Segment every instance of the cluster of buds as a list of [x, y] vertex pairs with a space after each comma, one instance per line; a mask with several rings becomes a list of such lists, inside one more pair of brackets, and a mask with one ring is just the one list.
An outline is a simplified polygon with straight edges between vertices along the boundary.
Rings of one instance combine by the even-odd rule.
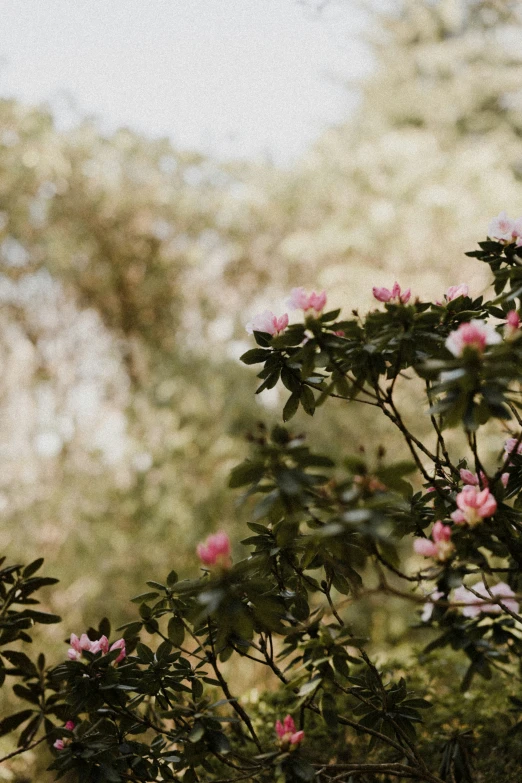
[[[63, 750], [70, 741], [69, 737], [65, 739], [58, 739], [53, 743], [53, 747], [57, 750]], [[65, 725], [64, 724], [64, 729], [71, 732], [75, 729], [75, 723], [72, 721], [67, 721]]]
[[466, 484], [456, 498], [457, 510], [452, 513], [451, 517], [457, 525], [467, 524], [471, 527], [474, 527], [488, 517], [492, 516], [497, 511], [497, 503], [495, 498], [491, 493], [488, 486], [481, 490], [477, 484]]
[[[453, 600], [459, 604], [464, 604], [460, 609], [463, 615], [467, 617], [475, 617], [482, 613], [493, 614], [497, 614], [503, 611], [502, 607], [496, 603], [491, 603], [491, 595], [501, 600], [505, 607], [518, 615], [519, 609], [519, 604], [514, 598], [515, 594], [507, 584], [501, 582], [490, 588], [489, 592], [483, 582], [479, 582], [470, 587], [474, 592], [462, 585], [454, 591]], [[473, 593], [477, 593], [479, 597]]]
[[395, 282], [391, 290], [384, 287], [373, 287], [372, 291], [375, 298], [379, 301], [387, 303], [405, 304], [410, 300], [411, 294], [411, 289], [409, 288], [402, 292], [399, 283]]
[[304, 738], [305, 734], [303, 730], [297, 731], [294, 721], [290, 715], [286, 715], [282, 724], [280, 720], [275, 721], [275, 730], [279, 740], [281, 748], [288, 751], [293, 746], [297, 746]]
[[326, 304], [327, 296], [324, 290], [319, 294], [314, 291], [310, 294], [306, 293], [303, 287], [292, 288], [287, 304], [292, 310], [301, 309], [305, 312], [312, 311], [313, 317], [319, 317], [323, 310]]
[[482, 354], [487, 346], [500, 343], [502, 338], [495, 330], [494, 327], [481, 320], [475, 319], [462, 324], [457, 329], [450, 333], [445, 343], [446, 348], [456, 357], [461, 357], [465, 350], [471, 350], [478, 354]]
[[522, 216], [515, 220], [508, 217], [506, 212], [502, 211], [499, 215], [490, 221], [488, 229], [488, 235], [490, 238], [498, 241], [505, 245], [514, 243], [517, 247], [522, 246]]
[[232, 566], [231, 555], [231, 546], [229, 536], [223, 531], [219, 531], [218, 533], [208, 536], [205, 542], [198, 544], [197, 549], [197, 554], [202, 564], [211, 567], [218, 567], [222, 569], [228, 569]]
[[73, 632], [70, 638], [70, 647], [67, 654], [70, 660], [80, 660], [83, 651], [87, 651], [94, 654], [100, 652], [104, 654], [119, 649], [120, 652], [114, 663], [118, 663], [125, 658], [126, 654], [125, 645], [125, 641], [123, 638], [116, 641], [110, 646], [107, 638], [104, 634], [99, 640], [91, 641], [85, 632], [79, 639]]
[[432, 540], [426, 539], [416, 539], [414, 542], [414, 552], [425, 557], [432, 557], [440, 562], [444, 562], [450, 558], [454, 551], [454, 546], [451, 540], [451, 529], [448, 525], [444, 525], [440, 520], [434, 523], [431, 536]]

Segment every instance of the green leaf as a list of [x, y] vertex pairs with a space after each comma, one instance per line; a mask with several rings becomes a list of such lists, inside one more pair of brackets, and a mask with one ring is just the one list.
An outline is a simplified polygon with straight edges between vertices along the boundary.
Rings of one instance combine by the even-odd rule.
[[183, 644], [185, 633], [185, 628], [183, 622], [180, 617], [174, 616], [169, 619], [168, 626], [168, 635], [169, 639], [175, 647], [179, 647]]
[[241, 361], [247, 365], [252, 365], [258, 363], [264, 362], [271, 352], [268, 350], [259, 348], [257, 349], [252, 349], [246, 352], [240, 357], [240, 361]]
[[234, 468], [231, 472], [229, 483], [229, 488], [237, 488], [258, 481], [264, 475], [264, 465], [260, 462], [251, 462], [247, 460]]
[[44, 558], [39, 558], [34, 561], [25, 567], [22, 573], [23, 578], [26, 579], [28, 578], [38, 571], [44, 562]]
[[307, 386], [303, 386], [301, 391], [300, 398], [301, 403], [303, 408], [308, 415], [313, 416], [315, 409], [315, 398], [313, 393], [311, 389]]
[[300, 400], [300, 393], [292, 393], [288, 399], [283, 409], [283, 421], [287, 422], [294, 416], [298, 409]]
[[30, 717], [33, 715], [34, 710], [27, 709], [9, 716], [0, 721], [0, 736], [7, 734], [14, 730]]

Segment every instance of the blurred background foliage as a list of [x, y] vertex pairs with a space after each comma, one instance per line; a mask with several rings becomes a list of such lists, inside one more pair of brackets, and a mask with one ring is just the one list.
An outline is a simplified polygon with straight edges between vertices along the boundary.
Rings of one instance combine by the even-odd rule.
[[[163, 576], [174, 566], [182, 575], [196, 567], [195, 543], [212, 529], [239, 530], [241, 512], [226, 485], [229, 471], [246, 453], [245, 435], [259, 419], [275, 420], [278, 390], [261, 402], [254, 398], [255, 379], [236, 359], [248, 346], [243, 323], [267, 306], [280, 314], [290, 287], [327, 288], [331, 307], [370, 307], [372, 286], [399, 282], [421, 297], [441, 298], [446, 286], [467, 281], [476, 297], [488, 283], [479, 266], [462, 255], [486, 234], [488, 220], [502, 209], [518, 216], [522, 186], [522, 19], [519, 4], [494, 0], [397, 0], [386, 12], [374, 5], [368, 32], [375, 59], [373, 74], [359, 85], [359, 108], [344, 124], [328, 130], [299, 162], [287, 169], [259, 163], [223, 163], [173, 148], [169, 140], [150, 140], [124, 129], [105, 137], [91, 120], [68, 132], [57, 131], [47, 110], [0, 100], [0, 456], [0, 549], [23, 563], [44, 555], [47, 571], [61, 581], [48, 597], [48, 609], [64, 617], [63, 627], [46, 629], [46, 644], [63, 655], [62, 635], [80, 631], [107, 613], [116, 625], [134, 617], [128, 598], [141, 591], [145, 579]], [[334, 458], [353, 453], [369, 439], [399, 450], [397, 438], [365, 411], [331, 407], [315, 421], [296, 419], [317, 449], [326, 448]]]

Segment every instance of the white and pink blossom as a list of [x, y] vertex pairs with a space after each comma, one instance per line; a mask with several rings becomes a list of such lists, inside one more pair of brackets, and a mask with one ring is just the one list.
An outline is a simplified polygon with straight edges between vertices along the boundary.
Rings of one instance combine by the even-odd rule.
[[223, 531], [219, 531], [218, 533], [208, 536], [205, 542], [198, 544], [197, 549], [198, 556], [202, 564], [208, 566], [218, 566], [222, 568], [230, 568], [231, 564], [231, 556], [230, 558], [231, 546], [228, 535]]
[[473, 486], [480, 486], [487, 487], [489, 483], [486, 474], [481, 470], [479, 474], [480, 478], [474, 473], [467, 469], [461, 469], [459, 472], [461, 480], [463, 481], [464, 485]]
[[474, 319], [469, 322], [463, 323], [457, 329], [450, 333], [445, 343], [446, 348], [456, 357], [462, 356], [465, 350], [472, 350], [478, 353], [483, 353], [487, 345], [497, 344], [501, 342], [501, 337], [492, 326], [481, 320]]
[[249, 334], [253, 334], [253, 332], [260, 332], [267, 333], [273, 336], [277, 336], [285, 330], [288, 325], [289, 320], [288, 313], [278, 317], [268, 310], [266, 310], [261, 313], [256, 315], [246, 325], [246, 330]]
[[326, 304], [327, 296], [325, 291], [318, 293], [314, 291], [310, 294], [306, 293], [303, 287], [292, 288], [287, 304], [292, 309], [301, 309], [306, 312], [311, 310], [316, 317], [320, 315]]
[[450, 558], [454, 550], [454, 546], [451, 540], [451, 528], [443, 524], [440, 520], [434, 523], [431, 536], [432, 540], [421, 538], [414, 540], [414, 551], [419, 554], [425, 557], [432, 557], [436, 559], [440, 562], [444, 562]]
[[471, 528], [480, 523], [486, 518], [491, 516], [497, 511], [497, 504], [496, 500], [487, 487], [482, 490], [477, 486], [469, 485], [465, 485], [460, 493], [457, 494], [456, 501], [458, 508], [450, 516], [456, 524], [468, 524]]
[[[463, 615], [467, 617], [476, 617], [481, 613], [494, 614], [498, 614], [503, 611], [502, 607], [496, 603], [491, 603], [491, 596], [483, 582], [479, 582], [470, 587], [481, 597], [480, 598], [475, 595], [467, 588], [463, 585], [455, 590], [453, 596], [453, 600], [457, 603], [467, 605], [459, 607]], [[490, 588], [491, 594], [502, 601], [506, 608], [518, 615], [519, 609], [519, 604], [514, 598], [515, 594], [507, 584], [503, 583], [500, 583]]]
[[384, 287], [373, 287], [372, 291], [375, 298], [379, 301], [387, 303], [406, 304], [409, 300], [411, 296], [411, 289], [409, 288], [402, 292], [397, 280], [391, 290]]
[[515, 221], [508, 217], [506, 211], [501, 211], [498, 216], [491, 220], [488, 227], [488, 236], [493, 239], [506, 243], [511, 243], [513, 240], [513, 232], [515, 228]]

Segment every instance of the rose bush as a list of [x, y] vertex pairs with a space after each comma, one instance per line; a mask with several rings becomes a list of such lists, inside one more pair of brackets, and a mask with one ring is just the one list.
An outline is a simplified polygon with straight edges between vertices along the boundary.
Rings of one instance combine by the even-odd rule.
[[[411, 458], [389, 461], [382, 447], [371, 460], [368, 448], [339, 465], [305, 445], [304, 436], [281, 426], [252, 434], [252, 455], [231, 472], [230, 488], [241, 489], [250, 516], [248, 537], [236, 545], [221, 529], [198, 546], [201, 573], [180, 582], [175, 571], [147, 583], [148, 591], [134, 598], [140, 615], [118, 630], [123, 636], [112, 642], [108, 620], [78, 636], [68, 630], [63, 662], [50, 668], [13, 649], [0, 654], [5, 674], [21, 679], [14, 692], [32, 706], [1, 721], [3, 734], [23, 726], [16, 753], [45, 740], [54, 758], [50, 768], [80, 781], [274, 781], [396, 781], [467, 782], [474, 780], [467, 733], [444, 734], [442, 717], [437, 742], [423, 734], [422, 715], [433, 705], [385, 664], [377, 640], [359, 638], [348, 620], [350, 607], [371, 597], [400, 599], [412, 627], [431, 629], [431, 640], [416, 660], [419, 671], [432, 655], [454, 650], [468, 663], [459, 687], [469, 691], [475, 676], [517, 678], [522, 662], [522, 617], [519, 612], [522, 553], [522, 345], [519, 314], [522, 294], [522, 252], [519, 223], [502, 214], [490, 224], [490, 237], [469, 255], [490, 266], [494, 298], [473, 297], [467, 284], [452, 286], [437, 302], [421, 302], [409, 289], [373, 287], [378, 306], [364, 316], [355, 311], [346, 319], [336, 310], [326, 311], [327, 295], [294, 288], [288, 306], [304, 311], [304, 319], [294, 323], [267, 310], [246, 326], [258, 344], [241, 357], [246, 365], [261, 364], [259, 394], [281, 382], [289, 393], [282, 412], [286, 423], [301, 409], [311, 416], [327, 402], [370, 405], [399, 430]], [[1, 645], [31, 641], [26, 629], [45, 615], [16, 605], [33, 601], [28, 595], [50, 581], [31, 581], [34, 564], [24, 571], [18, 566], [2, 571]], [[246, 700], [234, 688], [233, 658], [248, 660], [271, 675], [269, 692], [259, 701]], [[413, 411], [404, 410], [408, 383], [424, 390], [424, 407], [414, 413], [430, 417], [433, 439], [419, 438], [409, 423]], [[522, 724], [513, 718], [509, 726], [515, 734]], [[511, 703], [515, 714], [522, 704], [515, 696]]]

